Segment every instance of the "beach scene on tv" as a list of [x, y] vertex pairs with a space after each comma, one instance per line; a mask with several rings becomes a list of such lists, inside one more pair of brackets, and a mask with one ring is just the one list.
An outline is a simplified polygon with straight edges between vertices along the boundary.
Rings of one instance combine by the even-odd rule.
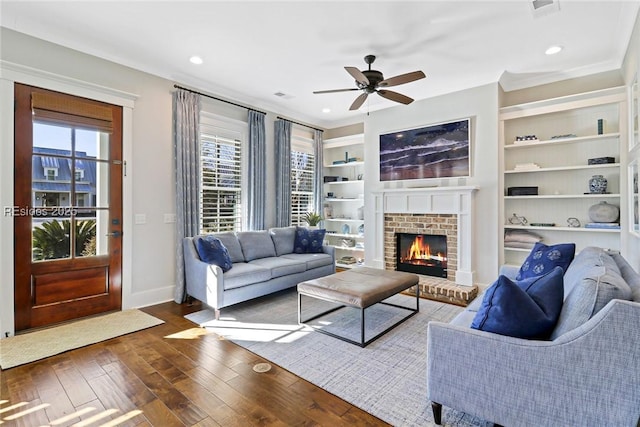
[[459, 177], [469, 177], [469, 118], [458, 121], [433, 125], [425, 127], [380, 135], [380, 181], [406, 180], [436, 178]]

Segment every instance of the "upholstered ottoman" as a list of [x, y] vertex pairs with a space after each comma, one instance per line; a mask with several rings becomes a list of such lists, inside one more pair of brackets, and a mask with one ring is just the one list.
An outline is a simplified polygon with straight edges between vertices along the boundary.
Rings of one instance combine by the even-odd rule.
[[[367, 267], [359, 267], [327, 276], [299, 283], [297, 287], [298, 293], [298, 320], [301, 325], [345, 307], [352, 307], [360, 309], [361, 337], [359, 342], [333, 333], [321, 328], [313, 328], [317, 331], [356, 345], [364, 347], [419, 312], [419, 288], [416, 293], [416, 309], [410, 308], [384, 301], [386, 299], [398, 293], [418, 284], [419, 278], [416, 274], [376, 269]], [[409, 314], [393, 324], [383, 331], [365, 341], [365, 310], [377, 303], [388, 305], [409, 311]], [[323, 312], [308, 319], [302, 320], [302, 296], [319, 299], [339, 304], [339, 306]]]

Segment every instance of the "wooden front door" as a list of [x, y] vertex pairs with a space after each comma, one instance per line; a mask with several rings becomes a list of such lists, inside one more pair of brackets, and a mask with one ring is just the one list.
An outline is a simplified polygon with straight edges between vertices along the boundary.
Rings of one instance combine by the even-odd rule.
[[13, 208], [15, 241], [15, 331], [52, 324], [121, 308], [122, 222], [122, 107], [29, 86], [15, 84], [15, 176]]

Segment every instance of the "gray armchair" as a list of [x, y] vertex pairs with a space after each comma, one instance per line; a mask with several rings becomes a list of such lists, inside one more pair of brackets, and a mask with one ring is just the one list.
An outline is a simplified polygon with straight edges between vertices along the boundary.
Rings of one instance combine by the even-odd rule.
[[[428, 324], [427, 397], [431, 402], [436, 423], [440, 425], [443, 405], [505, 426], [640, 426], [640, 277], [619, 254], [610, 254], [601, 249], [589, 248], [579, 253], [565, 274], [565, 300], [556, 331], [562, 330], [548, 341], [520, 339], [469, 328], [467, 322], [474, 318], [469, 308], [450, 323], [432, 322]], [[565, 332], [571, 323], [576, 326]], [[575, 323], [576, 319], [584, 319], [581, 323]]]

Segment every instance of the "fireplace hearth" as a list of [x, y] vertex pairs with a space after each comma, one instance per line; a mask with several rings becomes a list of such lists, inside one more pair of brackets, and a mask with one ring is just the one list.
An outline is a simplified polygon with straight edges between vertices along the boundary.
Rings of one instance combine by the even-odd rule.
[[444, 235], [405, 233], [396, 233], [396, 270], [414, 273], [429, 276], [447, 278], [447, 237]]

